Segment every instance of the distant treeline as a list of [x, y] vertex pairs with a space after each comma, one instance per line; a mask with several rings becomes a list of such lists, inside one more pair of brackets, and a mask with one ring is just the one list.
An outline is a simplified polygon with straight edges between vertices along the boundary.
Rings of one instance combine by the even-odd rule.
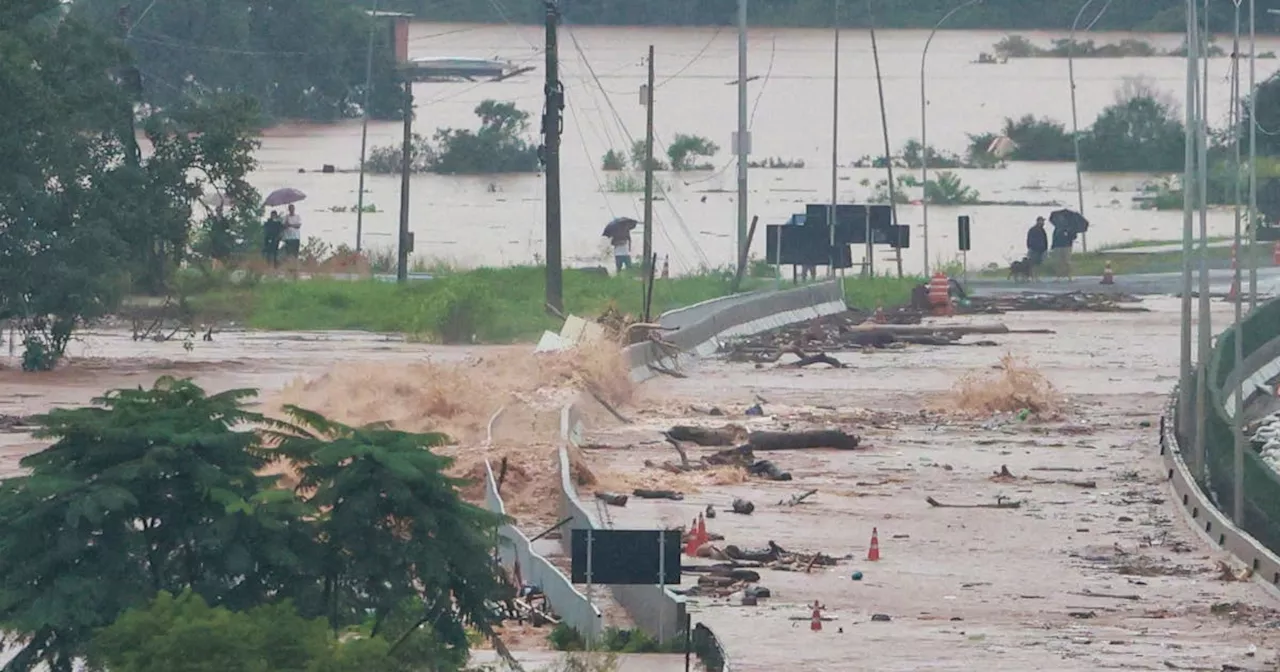
[[[758, 26], [801, 27], [832, 27], [838, 13], [841, 26], [866, 28], [874, 18], [875, 27], [896, 28], [932, 28], [944, 14], [961, 4], [961, 0], [839, 0], [748, 0], [749, 23]], [[558, 0], [566, 22], [584, 25], [729, 25], [736, 22], [738, 0]], [[954, 29], [1041, 30], [1068, 30], [1086, 0], [986, 0], [957, 12], [945, 25]], [[544, 0], [381, 0], [380, 6], [413, 13], [426, 20], [449, 22], [535, 23], [544, 20]], [[1149, 32], [1180, 32], [1185, 28], [1184, 0], [1095, 0], [1082, 16], [1081, 25], [1088, 25], [1104, 5], [1107, 11], [1092, 25], [1092, 29]], [[1231, 32], [1235, 5], [1227, 0], [1215, 0], [1211, 5], [1210, 27], [1216, 32]], [[1257, 0], [1257, 31], [1272, 34], [1280, 31], [1280, 20], [1266, 10], [1280, 8], [1280, 0]], [[1247, 0], [1242, 1], [1243, 26], [1247, 32]], [[355, 0], [366, 6], [370, 0]]]

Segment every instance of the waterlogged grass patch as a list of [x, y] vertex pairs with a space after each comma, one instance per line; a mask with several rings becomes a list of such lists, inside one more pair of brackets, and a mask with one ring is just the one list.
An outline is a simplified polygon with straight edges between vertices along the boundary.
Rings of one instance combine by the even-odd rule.
[[[373, 280], [312, 279], [297, 281], [264, 281], [248, 286], [209, 287], [189, 298], [194, 311], [222, 322], [233, 321], [251, 328], [282, 331], [353, 330], [406, 334], [421, 340], [444, 343], [506, 343], [536, 340], [544, 330], [559, 331], [563, 321], [545, 311], [545, 275], [542, 267], [509, 267], [444, 272], [431, 279], [400, 284]], [[598, 272], [568, 269], [564, 277], [565, 312], [594, 318], [612, 307], [623, 314], [638, 315], [642, 312], [642, 283], [639, 273], [608, 275]], [[655, 315], [730, 294], [731, 275], [722, 271], [656, 280], [651, 314]], [[845, 278], [846, 299], [852, 307], [870, 309], [909, 302], [911, 288], [922, 281], [919, 277]], [[774, 288], [774, 279], [746, 278], [743, 291]]]

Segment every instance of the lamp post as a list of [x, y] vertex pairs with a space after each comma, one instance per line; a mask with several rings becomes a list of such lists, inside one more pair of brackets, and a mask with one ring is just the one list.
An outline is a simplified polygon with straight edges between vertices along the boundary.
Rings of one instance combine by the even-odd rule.
[[[1075, 37], [1079, 23], [1085, 11], [1095, 0], [1086, 0], [1078, 12], [1072, 24], [1067, 50], [1073, 130], [1073, 140], [1077, 189], [1078, 211], [1084, 216], [1083, 190], [1080, 163], [1079, 132], [1076, 96], [1076, 87], [1074, 77], [1074, 61], [1073, 54], [1075, 46]], [[1109, 0], [1091, 21], [1090, 26], [1099, 19], [1111, 4]], [[1087, 252], [1087, 232], [1081, 232], [1082, 251]]]
[[965, 8], [982, 2], [982, 0], [968, 0], [947, 12], [936, 24], [927, 39], [922, 52], [920, 78], [921, 100], [921, 112], [922, 176], [921, 183], [924, 190], [922, 201], [922, 244], [924, 260], [924, 275], [928, 278], [930, 269], [928, 225], [928, 218], [929, 196], [927, 187], [928, 181], [928, 169], [929, 147], [927, 139], [927, 119], [926, 66], [927, 54], [933, 38], [941, 27], [952, 15]]

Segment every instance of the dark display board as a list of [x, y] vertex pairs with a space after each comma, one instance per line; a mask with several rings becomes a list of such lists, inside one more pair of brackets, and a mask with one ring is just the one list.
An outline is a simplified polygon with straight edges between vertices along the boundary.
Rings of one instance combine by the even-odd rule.
[[[591, 530], [591, 583], [598, 585], [659, 585], [660, 549], [665, 560], [663, 570], [663, 585], [679, 585], [681, 581], [681, 534], [679, 530]], [[571, 578], [574, 584], [587, 584], [588, 530], [573, 529], [571, 539]], [[660, 541], [661, 535], [665, 535], [665, 541]]]

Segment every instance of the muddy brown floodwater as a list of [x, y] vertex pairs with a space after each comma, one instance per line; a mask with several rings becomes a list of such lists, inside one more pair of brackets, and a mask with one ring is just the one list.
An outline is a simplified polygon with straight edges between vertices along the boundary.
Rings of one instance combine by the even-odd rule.
[[[1176, 378], [1179, 352], [1177, 300], [1151, 299], [1149, 314], [1024, 313], [966, 319], [1004, 322], [1012, 328], [1056, 330], [1056, 335], [994, 335], [998, 347], [923, 347], [838, 355], [850, 368], [796, 370], [712, 361], [690, 370], [688, 379], [662, 378], [640, 387], [632, 426], [599, 428], [588, 436], [590, 461], [604, 470], [645, 472], [657, 483], [665, 474], [642, 463], [679, 460], [656, 433], [674, 424], [742, 424], [750, 428], [838, 427], [863, 436], [864, 447], [856, 451], [788, 451], [761, 455], [795, 475], [791, 482], [707, 478], [695, 489], [686, 476], [674, 477], [687, 492], [684, 502], [633, 500], [609, 511], [616, 527], [684, 526], [709, 504], [719, 511], [707, 528], [726, 537], [718, 546], [763, 547], [771, 540], [791, 551], [819, 551], [842, 558], [837, 566], [804, 573], [763, 569], [760, 583], [773, 592], [757, 606], [740, 606], [739, 598], [693, 597], [694, 620], [708, 623], [724, 642], [736, 671], [958, 670], [1273, 669], [1279, 603], [1267, 587], [1248, 581], [1223, 580], [1217, 561], [1228, 559], [1188, 527], [1164, 480], [1158, 449], [1159, 414]], [[957, 379], [990, 374], [1005, 353], [1027, 357], [1063, 396], [1066, 405], [1056, 417], [1019, 420], [1014, 413], [965, 417], [946, 412]], [[1021, 509], [931, 508], [927, 496], [945, 504], [991, 504], [1000, 496], [1022, 502]], [[828, 620], [820, 632], [811, 632], [809, 604], [821, 600]], [[727, 511], [736, 496], [756, 503], [752, 516]], [[872, 528], [878, 528], [882, 559], [866, 561]], [[781, 502], [812, 488], [819, 493], [795, 507]], [[764, 399], [762, 419], [742, 415], [757, 397]], [[728, 414], [711, 418], [703, 411], [712, 404]], [[1215, 319], [1226, 319], [1229, 307], [1215, 306]], [[1056, 481], [1095, 481], [1093, 489]], [[992, 476], [1006, 465], [1013, 479]], [[692, 449], [691, 459], [716, 449]]]

